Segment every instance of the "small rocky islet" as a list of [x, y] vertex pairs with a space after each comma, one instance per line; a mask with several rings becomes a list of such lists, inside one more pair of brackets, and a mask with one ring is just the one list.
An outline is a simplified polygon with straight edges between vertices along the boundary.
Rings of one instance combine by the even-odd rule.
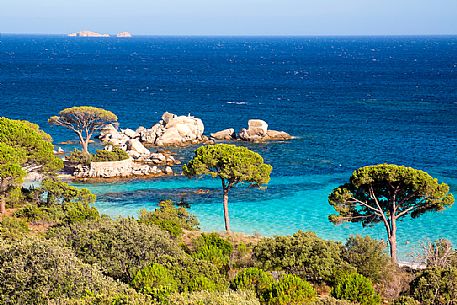
[[[204, 125], [201, 119], [190, 115], [186, 116], [165, 112], [162, 116], [160, 121], [155, 124], [149, 129], [141, 126], [136, 129], [119, 129], [111, 124], [105, 126], [100, 132], [98, 138], [105, 147], [104, 149], [110, 151], [116, 146], [127, 152], [130, 158], [121, 161], [99, 162], [92, 162], [86, 165], [80, 164], [73, 167], [71, 171], [73, 176], [80, 179], [95, 178], [118, 178], [143, 177], [155, 177], [173, 174], [172, 166], [182, 163], [166, 148], [180, 148], [202, 144], [213, 144], [217, 141], [246, 141], [256, 143], [271, 141], [289, 140], [294, 137], [283, 131], [269, 130], [266, 122], [259, 119], [252, 119], [248, 121], [248, 128], [243, 128], [237, 134], [233, 128], [226, 129], [213, 133], [209, 137], [204, 134]], [[149, 148], [157, 148], [153, 153]]]

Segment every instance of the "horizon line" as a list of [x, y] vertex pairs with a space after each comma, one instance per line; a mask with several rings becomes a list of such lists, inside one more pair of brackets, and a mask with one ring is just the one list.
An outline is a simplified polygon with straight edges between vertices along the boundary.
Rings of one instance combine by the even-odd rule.
[[[130, 32], [133, 37], [128, 37], [123, 39], [139, 37], [266, 37], [264, 38], [273, 37], [321, 37], [432, 37], [457, 36], [457, 33], [450, 34], [446, 33], [422, 34], [135, 34]], [[67, 33], [27, 33], [5, 32], [0, 32], [0, 35], [23, 36], [62, 36], [79, 39], [90, 38], [118, 38], [115, 33], [106, 33], [113, 36], [107, 37], [69, 37]]]

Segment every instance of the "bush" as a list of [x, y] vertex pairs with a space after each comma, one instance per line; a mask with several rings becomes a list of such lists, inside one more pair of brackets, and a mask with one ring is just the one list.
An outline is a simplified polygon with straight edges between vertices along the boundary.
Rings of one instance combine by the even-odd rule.
[[147, 224], [153, 224], [158, 226], [162, 229], [168, 231], [173, 237], [177, 237], [182, 235], [184, 230], [197, 230], [199, 225], [198, 221], [195, 216], [189, 214], [185, 208], [181, 207], [178, 208], [174, 206], [173, 202], [170, 200], [166, 200], [159, 203], [159, 208], [152, 212], [149, 212], [145, 210], [141, 210], [139, 220], [139, 222]]
[[165, 302], [170, 294], [178, 291], [178, 284], [168, 269], [161, 265], [156, 263], [154, 263], [145, 267], [138, 272], [133, 279], [132, 286], [140, 292], [146, 294], [150, 295], [156, 300], [161, 302]]
[[402, 296], [392, 302], [391, 304], [394, 305], [420, 305], [420, 303], [416, 300], [411, 297], [407, 296]]
[[386, 247], [384, 242], [375, 240], [368, 236], [364, 237], [358, 235], [349, 237], [343, 251], [343, 259], [351, 265], [355, 267], [357, 272], [358, 273], [370, 279], [374, 282], [379, 282], [388, 271], [387, 269], [391, 266], [390, 259], [385, 251]]
[[178, 281], [179, 285], [179, 292], [189, 292], [205, 290], [216, 291], [223, 291], [227, 289], [228, 285], [226, 278], [222, 275], [217, 267], [210, 262], [197, 259], [187, 255], [184, 255], [180, 257], [161, 257], [161, 264], [167, 268], [173, 275], [174, 279]]
[[332, 297], [324, 297], [326, 298], [319, 299], [309, 304], [310, 305], [356, 305], [359, 303], [355, 303], [345, 300], [339, 300]]
[[92, 156], [91, 159], [92, 162], [103, 162], [120, 161], [125, 160], [129, 158], [129, 156], [126, 151], [123, 150], [118, 147], [114, 146], [113, 147], [112, 151], [104, 150], [97, 150], [95, 155]]
[[14, 214], [15, 217], [22, 218], [34, 223], [43, 222], [58, 222], [59, 219], [63, 219], [65, 216], [61, 208], [56, 205], [48, 207], [40, 207], [35, 204], [28, 204], [17, 210]]
[[229, 262], [230, 256], [233, 251], [233, 246], [230, 242], [226, 240], [216, 233], [212, 233], [208, 234], [203, 233], [202, 235], [192, 241], [193, 246], [194, 250], [192, 256], [198, 259], [209, 261], [221, 269], [227, 268]]
[[74, 151], [70, 153], [70, 155], [66, 157], [66, 160], [71, 163], [74, 164], [89, 165], [91, 161], [91, 155], [80, 150], [76, 149]]
[[229, 290], [222, 292], [211, 292], [205, 291], [172, 295], [170, 299], [170, 304], [177, 305], [243, 305], [260, 305], [259, 301], [257, 300], [255, 296], [252, 292], [244, 291], [233, 291]]
[[338, 279], [336, 286], [332, 288], [331, 294], [334, 298], [354, 301], [359, 303], [362, 305], [375, 305], [380, 304], [381, 301], [379, 295], [376, 293], [370, 280], [362, 275], [356, 273], [352, 273]]
[[333, 279], [336, 269], [340, 267], [343, 262], [341, 255], [343, 246], [339, 243], [331, 241], [326, 241], [317, 237], [315, 233], [299, 231], [292, 236], [281, 236], [270, 238], [263, 238], [254, 248], [253, 253], [259, 267], [265, 270], [282, 270], [294, 274], [299, 275], [313, 282], [330, 281]]
[[89, 221], [68, 225], [70, 226], [53, 228], [48, 231], [48, 237], [61, 239], [65, 244], [73, 249], [78, 257], [87, 263], [99, 265], [105, 274], [126, 283], [130, 283], [137, 271], [149, 264], [158, 261], [162, 255], [179, 256], [183, 255], [183, 251], [171, 240], [168, 233], [159, 229], [157, 226], [140, 224], [136, 220], [129, 218], [121, 218], [117, 220], [112, 220], [107, 218], [103, 218], [98, 221]]
[[123, 293], [129, 290], [127, 286], [106, 278], [93, 266], [81, 262], [69, 249], [60, 247], [53, 242], [34, 238], [0, 244], [0, 300], [0, 304], [47, 304], [48, 300], [82, 298], [88, 295], [104, 294], [109, 291], [116, 293]]
[[264, 293], [261, 299], [266, 301], [266, 303], [270, 305], [305, 304], [309, 304], [312, 300], [316, 298], [316, 292], [312, 286], [306, 281], [295, 275], [285, 274], [277, 281], [273, 282], [270, 286]]
[[453, 249], [453, 245], [449, 240], [443, 239], [439, 239], [433, 242], [429, 242], [424, 245], [424, 249], [423, 259], [426, 263], [427, 268], [440, 268], [457, 267], [457, 251]]
[[96, 208], [90, 206], [86, 203], [80, 202], [69, 202], [61, 204], [54, 204], [50, 206], [42, 206], [40, 207], [34, 204], [30, 204], [26, 205], [14, 213], [15, 217], [24, 218], [33, 223], [39, 223], [43, 222], [55, 224], [70, 224], [90, 220], [96, 220], [100, 218], [100, 214]]
[[436, 305], [440, 304], [453, 305], [457, 304], [457, 268], [435, 268], [431, 269], [428, 269], [422, 272], [411, 284], [411, 295], [422, 304], [427, 305]]
[[27, 221], [23, 219], [19, 219], [14, 217], [3, 216], [3, 217], [0, 222], [0, 240], [3, 239], [19, 239], [21, 238], [29, 232], [29, 229]]
[[48, 305], [151, 305], [155, 304], [148, 296], [138, 293], [132, 289], [127, 292], [121, 292], [109, 291], [102, 293], [95, 294], [90, 294], [82, 298], [74, 299], [64, 299], [62, 298], [58, 299], [54, 302], [48, 302]]
[[238, 273], [235, 277], [231, 283], [231, 288], [235, 290], [255, 290], [257, 298], [261, 298], [267, 289], [271, 286], [274, 281], [273, 276], [269, 273], [257, 268], [246, 268]]

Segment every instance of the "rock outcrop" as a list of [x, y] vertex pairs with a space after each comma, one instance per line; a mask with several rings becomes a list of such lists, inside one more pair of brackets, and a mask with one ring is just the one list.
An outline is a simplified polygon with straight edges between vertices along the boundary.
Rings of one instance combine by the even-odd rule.
[[110, 35], [108, 34], [103, 34], [95, 32], [89, 31], [79, 31], [81, 32], [71, 33], [66, 36], [71, 37], [110, 37]]
[[155, 176], [170, 175], [174, 173], [168, 165], [165, 169], [161, 169], [157, 166], [152, 166], [135, 162], [130, 158], [122, 161], [102, 162], [91, 162], [90, 165], [79, 165], [75, 167], [75, 171], [73, 175], [77, 178], [128, 178], [134, 176]]
[[232, 140], [236, 139], [236, 134], [234, 129], [232, 128], [228, 128], [230, 129], [225, 129], [211, 134], [211, 138], [215, 139], [216, 140], [224, 140], [229, 141], [227, 140]]
[[204, 127], [202, 120], [189, 115], [187, 116], [178, 116], [171, 113], [165, 112], [162, 116], [161, 120], [150, 128], [140, 127], [135, 131], [131, 129], [125, 129], [120, 131], [120, 132], [111, 125], [104, 128], [100, 133], [99, 139], [104, 143], [108, 143], [122, 147], [126, 145], [129, 140], [133, 139], [137, 139], [143, 144], [163, 147], [168, 146], [185, 146], [202, 143], [210, 143], [209, 139], [203, 135]]
[[116, 33], [116, 37], [121, 38], [131, 38], [132, 36], [132, 34], [128, 32], [121, 32], [117, 34]]
[[268, 125], [265, 121], [257, 119], [252, 119], [248, 121], [248, 129], [241, 129], [238, 136], [241, 140], [253, 142], [258, 142], [278, 140], [289, 140], [293, 138], [292, 136], [285, 132], [281, 131], [272, 130], [268, 130]]

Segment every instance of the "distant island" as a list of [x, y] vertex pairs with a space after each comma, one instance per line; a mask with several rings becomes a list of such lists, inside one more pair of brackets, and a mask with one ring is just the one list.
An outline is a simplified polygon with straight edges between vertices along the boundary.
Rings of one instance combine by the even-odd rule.
[[[81, 31], [79, 32], [71, 33], [66, 36], [71, 37], [111, 37], [111, 35], [109, 34], [104, 34], [96, 32], [90, 31]], [[132, 37], [132, 34], [128, 32], [121, 32], [117, 34], [114, 36], [121, 38], [128, 38]]]

